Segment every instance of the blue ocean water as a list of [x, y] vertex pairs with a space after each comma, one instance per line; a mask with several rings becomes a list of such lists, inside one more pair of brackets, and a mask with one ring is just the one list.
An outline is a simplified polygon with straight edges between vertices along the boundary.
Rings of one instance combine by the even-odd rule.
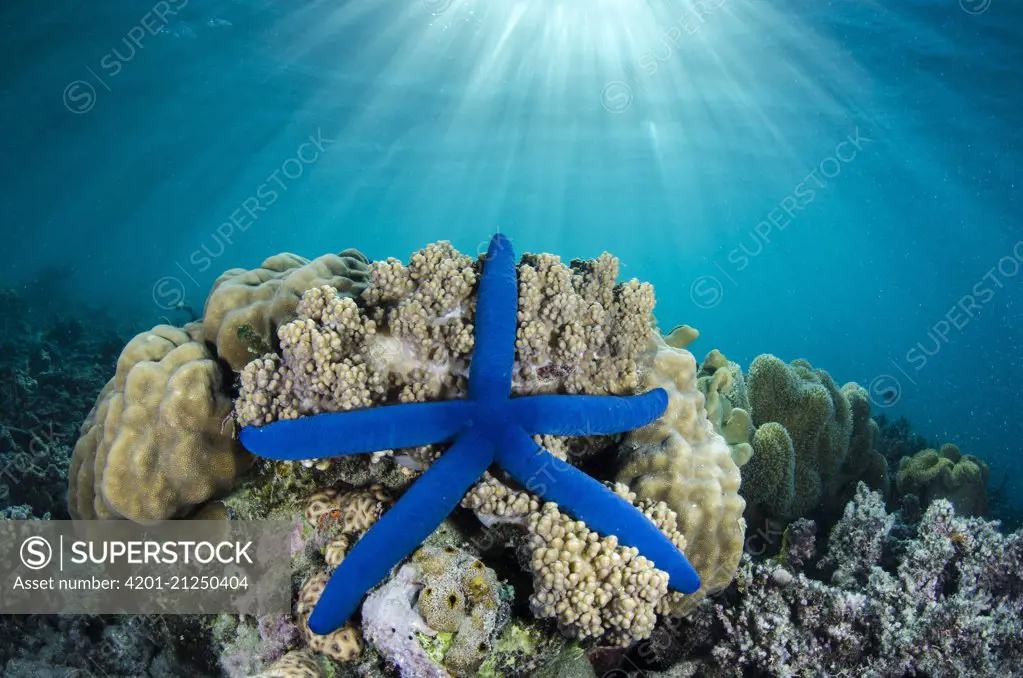
[[472, 253], [497, 229], [513, 238], [519, 251], [551, 251], [567, 259], [610, 251], [622, 259], [622, 274], [654, 283], [662, 329], [685, 322], [702, 330], [696, 354], [717, 348], [745, 366], [759, 353], [806, 359], [842, 380], [869, 387], [878, 413], [909, 416], [917, 431], [938, 442], [951, 441], [991, 463], [993, 484], [1007, 474], [1017, 495], [1023, 490], [1021, 397], [1023, 321], [1023, 229], [1020, 222], [1022, 6], [1010, 0], [811, 1], [709, 0], [697, 4], [662, 1], [386, 0], [261, 2], [125, 1], [99, 5], [4, 5], [3, 149], [4, 283], [38, 288], [41, 275], [62, 304], [110, 310], [137, 331], [164, 317], [182, 323], [178, 301], [198, 308], [218, 273], [287, 250], [310, 257], [354, 246], [371, 258], [400, 257], [440, 238]]

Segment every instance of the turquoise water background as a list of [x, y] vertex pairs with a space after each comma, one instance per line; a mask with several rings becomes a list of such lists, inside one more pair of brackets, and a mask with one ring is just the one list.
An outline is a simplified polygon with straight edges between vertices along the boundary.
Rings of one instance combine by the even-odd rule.
[[22, 284], [50, 303], [112, 311], [138, 331], [160, 320], [186, 321], [176, 302], [200, 306], [216, 274], [288, 250], [309, 257], [354, 246], [371, 258], [400, 257], [441, 238], [472, 254], [496, 229], [512, 237], [519, 251], [550, 251], [568, 259], [612, 252], [622, 260], [622, 274], [655, 284], [662, 330], [684, 322], [701, 329], [696, 355], [716, 347], [745, 366], [759, 353], [806, 358], [842, 381], [858, 381], [872, 391], [875, 414], [908, 415], [920, 433], [988, 460], [995, 485], [1008, 472], [1017, 495], [1022, 490], [1023, 256], [1020, 67], [1023, 63], [1023, 5], [1012, 0], [817, 1], [705, 0], [702, 4], [632, 0], [388, 0], [260, 2], [167, 1], [4, 7], [3, 147], [4, 284]]

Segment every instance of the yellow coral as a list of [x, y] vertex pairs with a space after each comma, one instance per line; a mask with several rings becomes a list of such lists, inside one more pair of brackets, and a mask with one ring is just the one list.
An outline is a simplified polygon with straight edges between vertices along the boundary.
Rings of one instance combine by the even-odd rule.
[[75, 519], [124, 518], [142, 522], [185, 516], [196, 507], [229, 490], [237, 477], [252, 461], [235, 440], [230, 401], [220, 365], [201, 340], [202, 326], [197, 322], [184, 330], [162, 324], [133, 338], [119, 356], [115, 376], [108, 382], [82, 427], [82, 434], [76, 445], [69, 474], [69, 511]]
[[900, 495], [917, 494], [925, 506], [938, 498], [948, 499], [955, 507], [957, 514], [977, 516], [984, 514], [987, 504], [986, 488], [989, 474], [988, 466], [980, 459], [972, 455], [963, 455], [955, 445], [947, 444], [939, 450], [927, 449], [901, 459], [896, 475], [897, 488]]
[[701, 576], [702, 587], [698, 592], [681, 600], [680, 608], [689, 609], [703, 596], [723, 589], [732, 580], [742, 552], [745, 524], [743, 517], [745, 502], [739, 494], [740, 474], [725, 440], [715, 432], [704, 408], [704, 399], [697, 387], [696, 361], [689, 351], [670, 347], [660, 340], [647, 356], [646, 388], [663, 387], [669, 392], [668, 408], [662, 417], [650, 425], [629, 434], [626, 439], [626, 462], [618, 476], [619, 482], [627, 483], [639, 498], [663, 502], [677, 514], [678, 528], [687, 542], [686, 557]]
[[715, 429], [725, 440], [731, 448], [733, 461], [741, 468], [749, 461], [753, 453], [753, 448], [750, 443], [750, 436], [753, 430], [752, 421], [749, 412], [738, 404], [742, 397], [741, 392], [744, 388], [742, 372], [738, 365], [727, 360], [718, 350], [714, 349], [706, 357], [698, 374], [697, 387], [704, 395], [707, 414]]
[[251, 678], [326, 678], [326, 673], [313, 652], [306, 648], [294, 650], [286, 654], [266, 670]]
[[330, 579], [325, 572], [314, 572], [304, 584], [299, 593], [299, 600], [296, 607], [300, 627], [310, 650], [340, 662], [350, 661], [359, 657], [363, 650], [363, 639], [358, 627], [351, 622], [326, 635], [319, 635], [311, 631], [308, 625], [310, 615]]
[[[601, 637], [603, 643], [625, 646], [650, 636], [659, 614], [674, 610], [683, 597], [668, 591], [668, 576], [634, 548], [621, 547], [614, 536], [602, 537], [584, 524], [559, 511], [555, 504], [545, 503], [540, 510], [530, 515], [527, 522], [529, 534], [527, 549], [533, 576], [534, 592], [530, 599], [531, 610], [539, 618], [554, 618], [565, 636], [579, 639]], [[676, 515], [662, 502], [640, 501], [621, 483], [612, 488], [618, 494], [635, 505], [682, 551], [687, 551], [685, 539], [678, 529]]]
[[279, 327], [294, 318], [295, 310], [302, 295], [306, 290], [327, 284], [347, 296], [359, 296], [368, 284], [368, 260], [356, 250], [346, 250], [337, 255], [328, 254], [311, 261], [291, 253], [283, 253], [268, 258], [256, 270], [232, 269], [225, 272], [216, 280], [206, 301], [203, 319], [205, 340], [216, 347], [218, 357], [227, 362], [235, 373], [256, 357], [246, 339], [238, 333], [247, 325], [264, 344], [273, 345]]

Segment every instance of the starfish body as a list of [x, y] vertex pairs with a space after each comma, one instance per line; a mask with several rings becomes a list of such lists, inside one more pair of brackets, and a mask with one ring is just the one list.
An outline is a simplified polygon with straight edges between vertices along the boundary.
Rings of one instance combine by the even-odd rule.
[[278, 460], [310, 459], [451, 442], [450, 448], [418, 478], [391, 509], [360, 539], [337, 568], [308, 621], [311, 631], [325, 635], [346, 623], [367, 591], [383, 581], [393, 567], [415, 550], [455, 508], [468, 490], [494, 462], [530, 491], [558, 506], [600, 534], [616, 536], [620, 544], [633, 547], [669, 575], [669, 587], [688, 594], [699, 589], [700, 578], [679, 550], [640, 511], [599, 482], [538, 446], [530, 437], [539, 434], [566, 436], [613, 435], [639, 428], [657, 419], [667, 409], [668, 395], [662, 388], [634, 396], [547, 395], [511, 397], [516, 334], [518, 297], [514, 254], [509, 240], [498, 233], [490, 243], [479, 284], [475, 326], [475, 344], [470, 366], [468, 400], [393, 405], [313, 416], [241, 429], [241, 443], [255, 455]]

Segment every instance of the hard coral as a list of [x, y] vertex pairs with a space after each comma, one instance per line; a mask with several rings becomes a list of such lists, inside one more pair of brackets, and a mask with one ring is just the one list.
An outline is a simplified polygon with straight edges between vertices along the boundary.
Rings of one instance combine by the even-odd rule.
[[[416, 252], [407, 266], [394, 258], [368, 265], [368, 282], [359, 307], [345, 292], [326, 286], [309, 289], [295, 309], [296, 318], [277, 331], [281, 353], [265, 355], [242, 370], [242, 390], [237, 409], [239, 423], [244, 426], [394, 402], [414, 402], [465, 397], [469, 362], [474, 344], [475, 292], [479, 265], [443, 241]], [[517, 358], [513, 381], [513, 393], [560, 393], [623, 394], [635, 392], [638, 385], [637, 358], [648, 342], [654, 297], [652, 286], [634, 281], [617, 285], [618, 260], [606, 253], [594, 261], [573, 261], [570, 268], [553, 255], [524, 255], [517, 271], [519, 304], [516, 342]]]
[[753, 428], [748, 408], [745, 379], [738, 364], [727, 360], [716, 348], [707, 355], [698, 373], [697, 387], [704, 395], [707, 414], [715, 429], [727, 442], [732, 451], [732, 457], [738, 467], [742, 467], [752, 458], [753, 450], [750, 441]]
[[136, 336], [121, 352], [114, 377], [108, 382], [86, 420], [72, 458], [68, 504], [73, 519], [126, 518], [137, 521], [152, 521], [184, 516], [198, 506], [231, 488], [237, 476], [252, 462], [234, 438], [230, 400], [221, 367], [202, 341], [202, 325], [194, 324], [183, 330], [163, 324]]
[[516, 389], [521, 392], [602, 393], [624, 394], [634, 392], [639, 384], [637, 359], [648, 343], [654, 298], [652, 285], [633, 281], [617, 285], [618, 260], [605, 252], [598, 260], [588, 261], [573, 260], [570, 267], [562, 264], [559, 257], [550, 254], [524, 255], [519, 268], [519, 320], [516, 339], [518, 362]]
[[[620, 547], [615, 537], [602, 537], [584, 524], [560, 512], [554, 503], [545, 503], [540, 510], [529, 515], [527, 525], [529, 536], [526, 546], [533, 576], [534, 592], [530, 600], [532, 611], [538, 618], [556, 618], [560, 630], [568, 637], [578, 639], [601, 638], [604, 643], [626, 646], [650, 636], [659, 612], [665, 612], [682, 598], [681, 594], [668, 592], [668, 575], [655, 567], [654, 563], [640, 555], [637, 549]], [[625, 485], [617, 484], [614, 489], [620, 496], [633, 503], [682, 551], [686, 551], [686, 540], [678, 530], [676, 516], [663, 502], [638, 501]]]
[[363, 640], [358, 628], [350, 623], [324, 635], [317, 634], [308, 628], [308, 619], [326, 586], [329, 576], [323, 572], [314, 572], [302, 586], [296, 610], [299, 620], [299, 624], [309, 648], [314, 652], [328, 657], [336, 661], [345, 662], [358, 658], [363, 650]]
[[309, 649], [299, 649], [285, 655], [266, 670], [251, 678], [325, 678], [326, 674], [316, 657]]
[[290, 253], [278, 254], [267, 259], [256, 270], [231, 269], [221, 274], [215, 282], [206, 301], [203, 317], [203, 338], [216, 348], [217, 356], [228, 363], [233, 371], [238, 371], [257, 356], [250, 349], [252, 339], [247, 340], [244, 335], [251, 332], [264, 344], [273, 345], [279, 327], [293, 318], [300, 298], [307, 289], [326, 285], [347, 296], [358, 296], [366, 286], [368, 260], [356, 250], [346, 250], [337, 255], [328, 254], [311, 261]]
[[[365, 592], [384, 579], [391, 568], [424, 540], [445, 518], [493, 462], [514, 479], [546, 499], [560, 503], [577, 518], [639, 550], [667, 574], [670, 587], [688, 594], [700, 588], [700, 578], [673, 542], [631, 504], [573, 466], [537, 447], [529, 435], [554, 434], [574, 436], [615, 435], [639, 428], [656, 419], [668, 407], [668, 392], [659, 388], [631, 397], [564, 395], [541, 395], [511, 399], [517, 300], [514, 254], [510, 242], [499, 234], [492, 239], [480, 283], [474, 351], [469, 369], [468, 399], [440, 402], [396, 404], [390, 407], [326, 414], [304, 420], [275, 422], [265, 427], [245, 427], [240, 435], [247, 448], [265, 457], [282, 460], [309, 459], [451, 442], [450, 447], [355, 546], [335, 572], [308, 624], [312, 630], [327, 634], [351, 616]], [[559, 474], [557, 482], [536, 484], [534, 479], [549, 469]]]
[[624, 463], [617, 480], [628, 485], [639, 498], [664, 502], [677, 516], [677, 525], [687, 544], [686, 555], [700, 576], [703, 587], [696, 593], [681, 600], [682, 607], [692, 606], [701, 597], [724, 588], [731, 580], [743, 548], [745, 502], [739, 494], [740, 475], [727, 442], [715, 432], [704, 407], [704, 397], [698, 389], [696, 362], [691, 353], [659, 342], [644, 356], [646, 387], [662, 387], [668, 391], [669, 403], [667, 412], [653, 423], [628, 435], [623, 446]]

